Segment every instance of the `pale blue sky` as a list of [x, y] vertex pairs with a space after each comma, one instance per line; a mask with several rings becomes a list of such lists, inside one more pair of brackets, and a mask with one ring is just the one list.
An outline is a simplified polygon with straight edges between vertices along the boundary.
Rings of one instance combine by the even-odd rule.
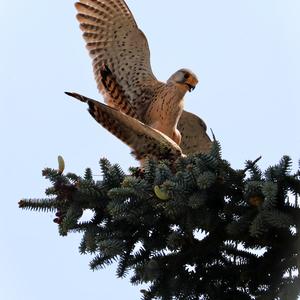
[[[1, 30], [0, 65], [0, 124], [2, 141], [0, 163], [2, 216], [0, 220], [1, 247], [0, 252], [0, 299], [11, 300], [40, 300], [67, 299], [78, 300], [121, 299], [126, 300], [139, 299], [139, 287], [132, 287], [127, 280], [115, 279], [114, 267], [96, 272], [91, 272], [88, 267], [89, 257], [79, 255], [78, 250], [80, 235], [73, 235], [63, 238], [58, 236], [56, 225], [52, 221], [55, 215], [21, 211], [17, 206], [17, 201], [23, 197], [44, 197], [44, 188], [49, 185], [41, 176], [41, 170], [45, 167], [57, 167], [56, 157], [60, 154], [66, 159], [66, 171], [81, 173], [88, 165], [99, 175], [98, 158], [105, 156], [115, 163], [119, 162], [125, 169], [136, 163], [129, 155], [129, 149], [94, 122], [86, 111], [86, 107], [64, 95], [63, 91], [76, 91], [100, 100], [93, 77], [90, 60], [84, 46], [75, 16], [74, 1], [50, 0], [0, 1], [0, 26]], [[202, 117], [222, 144], [224, 157], [230, 161], [235, 168], [242, 168], [245, 160], [264, 156], [259, 165], [264, 168], [277, 162], [286, 153], [293, 158], [296, 167], [300, 154], [299, 116], [300, 106], [300, 2], [296, 0], [185, 0], [141, 1], [127, 0], [128, 4], [132, 10], [140, 27], [148, 38], [151, 50], [153, 70], [159, 79], [166, 80], [173, 72], [182, 67], [189, 67], [199, 76], [200, 82], [194, 92], [186, 96], [186, 108]]]

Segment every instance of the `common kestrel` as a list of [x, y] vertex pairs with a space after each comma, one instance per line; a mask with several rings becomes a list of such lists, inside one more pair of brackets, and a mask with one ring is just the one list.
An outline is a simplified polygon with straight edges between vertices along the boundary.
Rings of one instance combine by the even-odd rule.
[[[123, 0], [81, 0], [74, 5], [78, 12], [77, 16], [89, 53], [92, 58], [95, 77], [99, 91], [103, 94], [105, 103], [117, 110], [105, 109], [103, 105], [98, 104], [98, 110], [106, 110], [106, 114], [111, 114], [111, 118], [116, 118], [117, 113], [126, 113], [131, 119], [120, 116], [122, 123], [130, 122], [131, 133], [135, 134], [135, 126], [140, 126], [140, 122], [144, 124], [145, 135], [151, 127], [156, 133], [161, 131], [163, 139], [167, 137], [179, 145], [186, 154], [194, 152], [208, 152], [211, 142], [206, 133], [206, 127], [204, 122], [196, 116], [183, 110], [183, 98], [187, 91], [192, 91], [198, 83], [197, 76], [187, 69], [181, 69], [174, 73], [165, 83], [158, 81], [151, 70], [150, 59], [150, 53], [146, 37], [138, 27], [131, 12]], [[106, 122], [109, 122], [109, 118], [99, 119], [92, 114], [98, 122], [111, 131], [113, 131], [112, 126], [106, 126]], [[134, 126], [134, 119], [139, 121]], [[125, 138], [121, 139], [126, 142]]]

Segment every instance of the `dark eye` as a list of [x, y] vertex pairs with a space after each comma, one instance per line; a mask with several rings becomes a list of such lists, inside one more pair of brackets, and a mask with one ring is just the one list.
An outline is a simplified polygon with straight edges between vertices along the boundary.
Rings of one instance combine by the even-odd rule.
[[190, 75], [187, 73], [185, 73], [184, 76], [185, 79], [188, 79]]

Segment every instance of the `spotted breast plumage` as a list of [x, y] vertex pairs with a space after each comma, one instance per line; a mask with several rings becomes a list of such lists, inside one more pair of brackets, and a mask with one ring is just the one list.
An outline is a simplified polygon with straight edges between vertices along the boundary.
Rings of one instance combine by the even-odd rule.
[[[184, 153], [201, 152], [207, 152], [212, 143], [206, 133], [206, 127], [203, 121], [196, 116], [183, 111], [184, 101], [183, 99], [187, 91], [192, 91], [198, 83], [196, 75], [188, 69], [181, 69], [175, 72], [165, 83], [157, 80], [152, 71], [150, 63], [150, 53], [146, 37], [138, 27], [131, 12], [123, 0], [81, 0], [75, 4], [78, 13], [77, 17], [86, 42], [86, 46], [92, 59], [94, 74], [99, 91], [103, 94], [105, 103], [116, 110], [107, 109], [106, 113], [111, 114], [111, 118], [115, 118], [118, 113], [128, 115], [131, 119], [121, 116], [123, 127], [130, 119], [131, 134], [135, 134], [135, 126], [140, 126], [140, 122], [144, 124], [146, 132], [150, 130], [149, 135], [156, 133], [163, 133], [160, 137], [170, 139], [182, 148]], [[105, 126], [105, 122], [109, 122], [107, 118], [99, 120], [92, 114], [97, 121], [113, 133], [111, 127]], [[104, 105], [98, 105], [98, 110], [104, 110]]]

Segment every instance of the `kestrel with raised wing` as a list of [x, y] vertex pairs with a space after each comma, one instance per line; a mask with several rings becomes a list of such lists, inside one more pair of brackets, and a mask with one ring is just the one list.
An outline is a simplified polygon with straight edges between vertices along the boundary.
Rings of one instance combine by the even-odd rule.
[[[116, 118], [116, 111], [127, 115], [133, 119], [120, 117], [125, 123], [130, 119], [133, 135], [135, 131], [134, 119], [146, 125], [146, 127], [162, 133], [163, 139], [166, 136], [182, 147], [184, 153], [199, 152], [207, 152], [212, 143], [206, 133], [206, 127], [203, 121], [193, 114], [183, 111], [184, 97], [187, 91], [192, 91], [198, 83], [196, 75], [188, 69], [180, 69], [170, 76], [166, 83], [157, 80], [152, 71], [150, 63], [150, 53], [146, 37], [138, 27], [131, 12], [123, 0], [81, 0], [74, 5], [78, 12], [77, 17], [86, 42], [86, 46], [92, 59], [94, 73], [99, 91], [103, 94], [105, 103], [116, 110], [106, 110], [112, 113], [112, 118]], [[107, 128], [104, 123], [108, 121], [99, 120], [94, 116], [97, 121]], [[97, 109], [104, 109], [104, 105], [99, 105]]]

